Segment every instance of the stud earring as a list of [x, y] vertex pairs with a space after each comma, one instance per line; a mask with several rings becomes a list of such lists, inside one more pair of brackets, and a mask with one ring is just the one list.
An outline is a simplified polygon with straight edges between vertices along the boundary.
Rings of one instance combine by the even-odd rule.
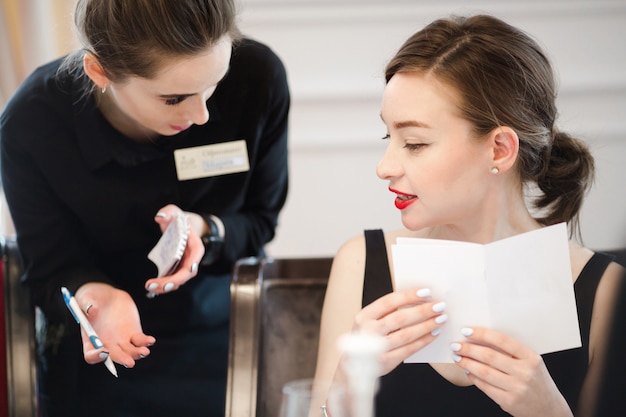
[[498, 168], [494, 166], [495, 167], [492, 167], [490, 171], [492, 175], [493, 173], [494, 175], [499, 173], [499, 169]]

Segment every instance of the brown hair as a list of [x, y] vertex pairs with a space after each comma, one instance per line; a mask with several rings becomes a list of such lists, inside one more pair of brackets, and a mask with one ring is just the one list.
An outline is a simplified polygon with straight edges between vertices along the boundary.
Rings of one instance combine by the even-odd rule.
[[173, 58], [194, 55], [205, 50], [216, 42], [224, 35], [229, 35], [234, 42], [241, 36], [236, 24], [236, 8], [233, 0], [78, 0], [74, 17], [79, 39], [84, 47], [67, 58], [65, 68], [76, 71], [82, 64], [82, 58], [86, 52], [92, 53], [98, 60], [108, 78], [114, 81], [120, 82], [131, 76], [150, 78], [154, 76], [163, 65]]
[[583, 142], [557, 130], [554, 123], [557, 117], [555, 80], [550, 62], [537, 43], [526, 33], [492, 16], [479, 15], [470, 17], [454, 17], [436, 20], [409, 38], [386, 67], [385, 75], [388, 82], [395, 73], [416, 71], [433, 74], [438, 79], [456, 89], [461, 99], [460, 109], [462, 116], [472, 123], [478, 137], [484, 136], [499, 126], [510, 126], [518, 135], [520, 143], [517, 167], [523, 184], [535, 184], [541, 193], [532, 203], [539, 212], [537, 220], [546, 226], [564, 221], [569, 222], [570, 234], [580, 237], [579, 212], [586, 192], [594, 179], [594, 159]]

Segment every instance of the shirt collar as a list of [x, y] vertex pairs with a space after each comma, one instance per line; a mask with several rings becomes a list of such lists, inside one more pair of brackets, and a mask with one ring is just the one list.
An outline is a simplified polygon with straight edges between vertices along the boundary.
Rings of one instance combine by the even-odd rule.
[[116, 162], [123, 166], [135, 166], [164, 156], [164, 152], [159, 148], [160, 138], [153, 143], [143, 144], [130, 140], [112, 127], [97, 107], [92, 95], [84, 100], [76, 102], [74, 115], [78, 144], [88, 167], [92, 170], [96, 170], [110, 162]]

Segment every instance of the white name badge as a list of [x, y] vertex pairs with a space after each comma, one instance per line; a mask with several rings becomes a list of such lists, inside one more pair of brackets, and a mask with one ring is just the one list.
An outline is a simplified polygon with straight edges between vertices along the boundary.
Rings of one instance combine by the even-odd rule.
[[249, 163], [246, 143], [244, 139], [230, 142], [180, 149], [174, 151], [174, 155], [178, 179], [181, 181], [193, 179], [210, 177], [239, 172], [244, 172], [249, 170]]

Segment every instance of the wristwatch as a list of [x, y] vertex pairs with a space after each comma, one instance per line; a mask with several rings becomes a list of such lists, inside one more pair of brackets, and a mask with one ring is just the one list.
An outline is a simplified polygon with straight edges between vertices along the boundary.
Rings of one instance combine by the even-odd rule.
[[200, 237], [205, 247], [205, 254], [202, 260], [202, 264], [208, 265], [214, 263], [218, 259], [221, 254], [224, 239], [216, 222], [212, 215], [204, 217], [209, 227], [209, 231]]

